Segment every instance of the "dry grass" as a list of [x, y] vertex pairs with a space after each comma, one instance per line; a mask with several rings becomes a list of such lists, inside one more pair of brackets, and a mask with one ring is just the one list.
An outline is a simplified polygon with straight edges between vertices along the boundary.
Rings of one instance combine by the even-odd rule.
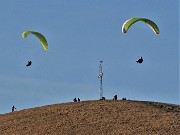
[[180, 135], [180, 105], [173, 105], [162, 103], [149, 102], [131, 101], [130, 100], [120, 101], [104, 100], [106, 101], [99, 100], [97, 101], [85, 101], [74, 103], [67, 103], [52, 105], [24, 110], [6, 114], [0, 115], [0, 135]]

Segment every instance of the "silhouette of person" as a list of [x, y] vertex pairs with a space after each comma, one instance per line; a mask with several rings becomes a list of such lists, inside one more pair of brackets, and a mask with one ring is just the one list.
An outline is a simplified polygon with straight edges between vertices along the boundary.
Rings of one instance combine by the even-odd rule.
[[26, 64], [27, 67], [31, 65], [33, 63], [30, 61], [29, 60], [27, 66]]
[[75, 98], [72, 100], [75, 102], [77, 102], [77, 99]]
[[115, 95], [113, 99], [113, 100], [117, 100], [117, 95]]
[[136, 61], [137, 63], [141, 64], [143, 62], [143, 58], [142, 57]]
[[78, 98], [78, 102], [80, 102], [80, 98]]
[[15, 107], [13, 104], [12, 111], [13, 112], [14, 112], [16, 108]]

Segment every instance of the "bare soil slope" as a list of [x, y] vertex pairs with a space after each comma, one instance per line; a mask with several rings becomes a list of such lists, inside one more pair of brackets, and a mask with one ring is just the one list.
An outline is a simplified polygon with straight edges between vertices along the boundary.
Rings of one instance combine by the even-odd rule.
[[73, 103], [66, 103], [46, 106], [23, 110], [11, 113], [0, 115], [0, 135], [180, 135], [180, 106], [162, 103], [148, 102], [134, 101], [128, 100], [118, 101], [106, 100], [104, 101], [100, 100], [95, 101], [85, 101]]

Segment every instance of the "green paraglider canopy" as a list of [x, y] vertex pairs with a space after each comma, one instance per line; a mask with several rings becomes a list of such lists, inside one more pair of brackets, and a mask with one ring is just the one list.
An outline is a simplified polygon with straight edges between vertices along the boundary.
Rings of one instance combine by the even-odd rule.
[[127, 32], [130, 27], [130, 26], [139, 21], [141, 21], [149, 25], [152, 30], [153, 30], [156, 35], [159, 35], [160, 33], [160, 31], [157, 25], [152, 21], [148, 19], [144, 18], [131, 18], [126, 21], [124, 23], [122, 27], [122, 32], [125, 33]]
[[25, 38], [30, 34], [32, 34], [36, 36], [39, 40], [45, 51], [46, 50], [47, 52], [48, 48], [48, 44], [46, 39], [43, 35], [38, 32], [32, 31], [25, 31], [24, 33], [23, 31], [22, 37]]

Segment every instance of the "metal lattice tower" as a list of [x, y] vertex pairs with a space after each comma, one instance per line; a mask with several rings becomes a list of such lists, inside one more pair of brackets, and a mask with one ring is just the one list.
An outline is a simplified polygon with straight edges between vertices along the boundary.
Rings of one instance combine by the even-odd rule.
[[98, 76], [100, 83], [100, 92], [99, 90], [100, 94], [100, 98], [101, 100], [103, 96], [103, 92], [102, 81], [103, 74], [102, 71], [102, 62], [104, 61], [100, 61], [99, 70]]

